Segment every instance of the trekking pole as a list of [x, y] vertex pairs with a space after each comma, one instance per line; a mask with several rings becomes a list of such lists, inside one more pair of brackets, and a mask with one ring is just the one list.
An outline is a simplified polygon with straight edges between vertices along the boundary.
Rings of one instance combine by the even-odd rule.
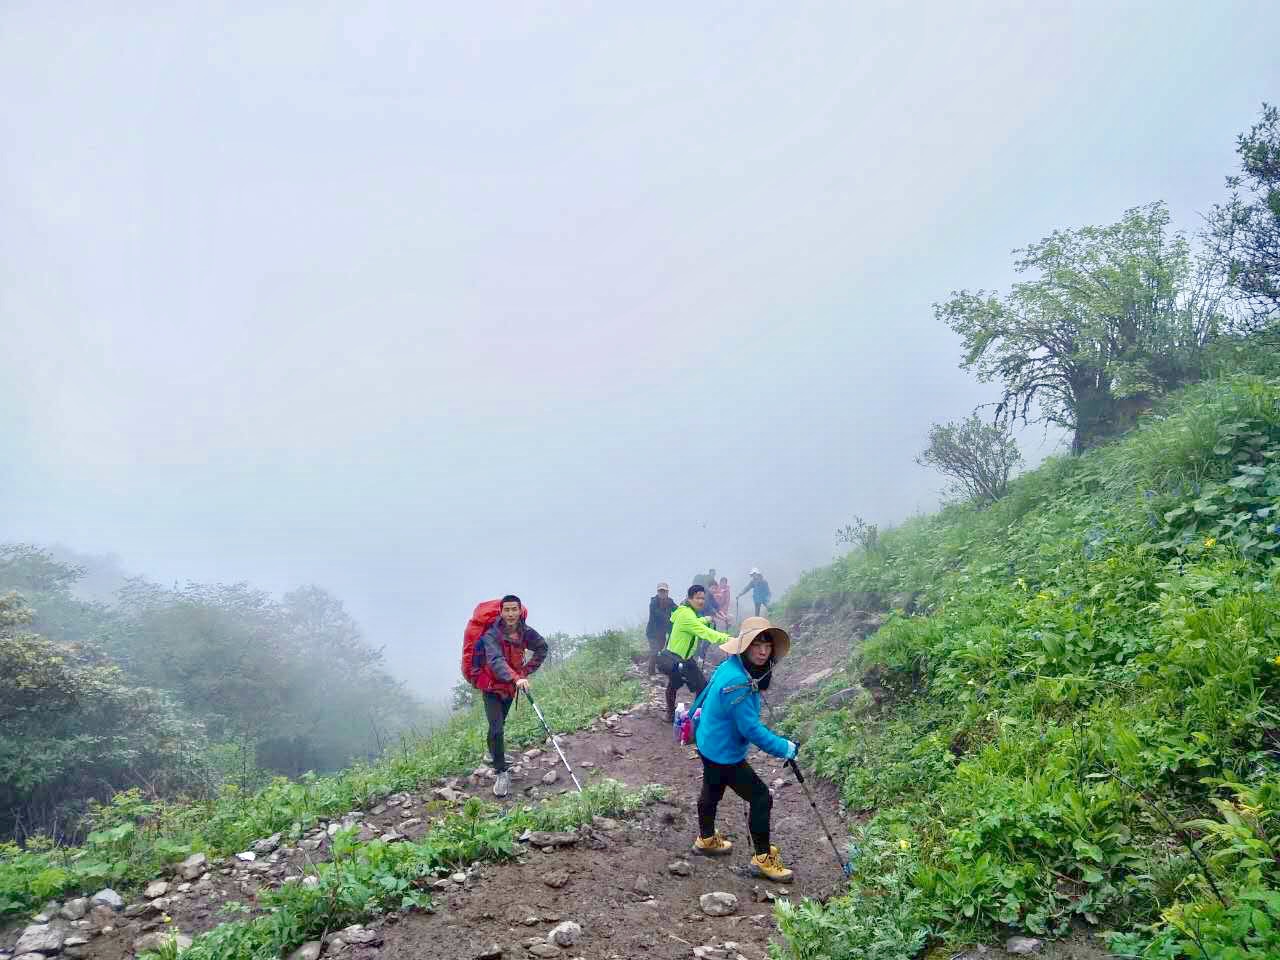
[[[798, 763], [792, 758], [785, 762], [793, 771], [808, 801], [826, 836], [839, 863], [844, 877], [849, 878], [852, 874], [852, 865], [841, 854], [838, 846], [806, 782]], [[761, 696], [769, 711], [771, 721], [776, 725], [776, 715], [770, 703]]]
[[524, 692], [545, 730], [547, 735], [569, 774], [578, 792], [582, 794], [582, 788], [564, 754], [561, 749], [544, 716], [533, 697], [531, 691], [526, 687]]

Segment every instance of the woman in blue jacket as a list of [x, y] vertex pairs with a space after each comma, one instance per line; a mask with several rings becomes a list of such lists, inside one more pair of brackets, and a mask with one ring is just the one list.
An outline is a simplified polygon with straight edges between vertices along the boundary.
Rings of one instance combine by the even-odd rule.
[[720, 646], [728, 658], [716, 669], [701, 699], [695, 742], [703, 765], [704, 777], [698, 804], [699, 836], [694, 842], [693, 851], [706, 855], [728, 855], [733, 844], [719, 836], [715, 829], [716, 809], [728, 787], [750, 804], [749, 825], [754, 851], [750, 864], [751, 873], [778, 882], [789, 882], [793, 872], [782, 865], [777, 847], [770, 844], [769, 838], [772, 798], [766, 785], [746, 762], [747, 751], [752, 743], [769, 754], [785, 759], [794, 759], [799, 746], [773, 732], [760, 720], [760, 692], [768, 689], [776, 663], [788, 653], [791, 641], [786, 631], [774, 626], [761, 616], [743, 619], [739, 636]]

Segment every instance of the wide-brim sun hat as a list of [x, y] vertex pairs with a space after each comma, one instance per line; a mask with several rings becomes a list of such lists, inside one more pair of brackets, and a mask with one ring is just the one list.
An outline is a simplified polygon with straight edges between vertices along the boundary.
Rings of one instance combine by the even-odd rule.
[[758, 568], [754, 567], [749, 571], [749, 575], [759, 575], [760, 571]]
[[745, 617], [741, 623], [739, 635], [723, 644], [718, 648], [727, 655], [741, 654], [746, 651], [753, 641], [762, 635], [767, 634], [773, 645], [773, 659], [780, 660], [788, 654], [791, 644], [789, 634], [783, 628], [772, 625], [766, 617]]
[[656, 589], [659, 591], [665, 590], [669, 592], [670, 588], [668, 582], [658, 582]]

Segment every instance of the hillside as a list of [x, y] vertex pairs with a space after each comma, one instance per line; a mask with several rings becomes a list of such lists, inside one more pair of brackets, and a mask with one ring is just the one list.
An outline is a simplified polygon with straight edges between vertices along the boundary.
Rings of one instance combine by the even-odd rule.
[[780, 910], [788, 957], [908, 957], [900, 944], [981, 942], [1014, 934], [1055, 937], [1095, 931], [1119, 954], [1158, 957], [1274, 957], [1280, 954], [1280, 596], [1276, 592], [1280, 534], [1280, 381], [1245, 376], [1195, 386], [1167, 401], [1127, 437], [1079, 457], [1054, 459], [1014, 482], [1007, 496], [985, 510], [962, 504], [909, 522], [801, 581], [787, 599], [790, 615], [894, 598], [901, 608], [851, 658], [831, 687], [858, 680], [863, 690], [833, 709], [817, 697], [790, 711], [788, 727], [803, 735], [807, 760], [839, 786], [845, 804], [865, 819], [853, 838], [860, 852], [853, 887], [847, 897]]

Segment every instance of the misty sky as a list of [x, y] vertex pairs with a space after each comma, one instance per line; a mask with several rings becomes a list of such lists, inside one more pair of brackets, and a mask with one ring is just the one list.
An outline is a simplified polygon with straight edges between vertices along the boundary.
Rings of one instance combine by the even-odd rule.
[[454, 684], [461, 628], [474, 602], [512, 590], [524, 596], [539, 630], [576, 632], [639, 621], [657, 578], [681, 586], [710, 563], [739, 584], [755, 564], [778, 586], [834, 554], [833, 531], [857, 512], [883, 524], [935, 505], [938, 479], [913, 463], [930, 422], [963, 416], [994, 393], [957, 368], [958, 344], [929, 308], [956, 287], [1005, 287], [1013, 250], [1058, 228], [1113, 221], [1128, 207], [1163, 198], [1182, 227], [1195, 228], [1235, 167], [1234, 137], [1280, 96], [1280, 7], [1272, 3], [809, 3], [207, 4], [6, 2], [0, 14], [0, 537], [119, 553], [127, 569], [160, 580], [245, 580], [277, 592], [313, 581], [339, 594], [411, 687], [434, 695]]

